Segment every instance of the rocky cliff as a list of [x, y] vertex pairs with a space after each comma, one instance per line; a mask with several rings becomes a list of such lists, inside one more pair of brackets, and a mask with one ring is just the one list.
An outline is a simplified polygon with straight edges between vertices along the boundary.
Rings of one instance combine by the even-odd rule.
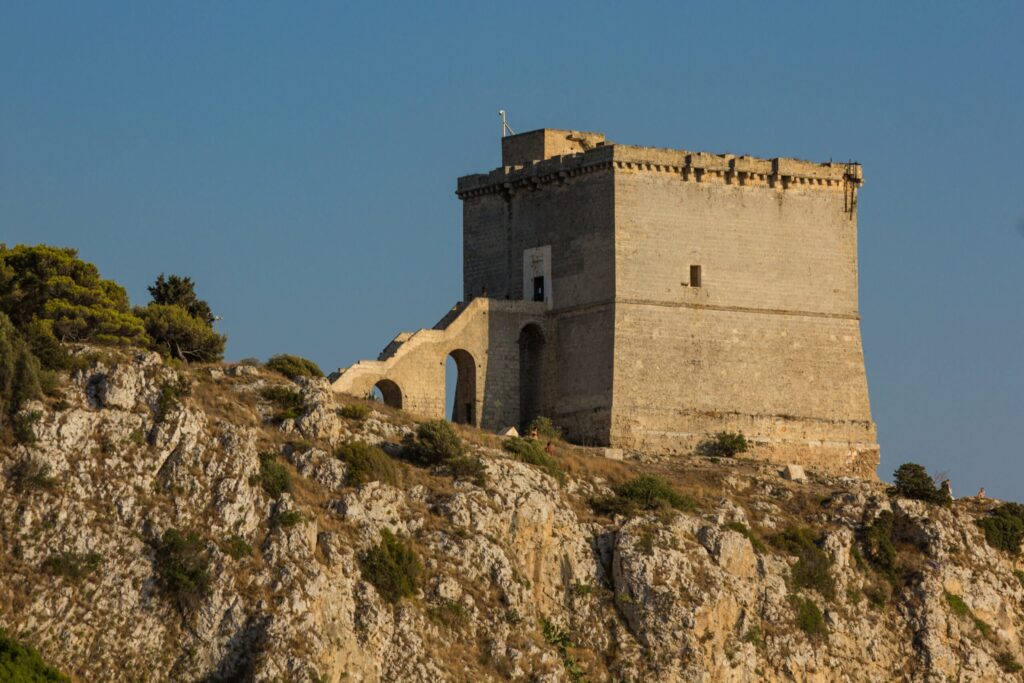
[[[681, 458], [661, 460], [630, 453], [622, 463], [606, 459], [598, 450], [559, 445], [555, 456], [569, 475], [562, 481], [504, 451], [498, 438], [471, 429], [460, 432], [486, 474], [469, 480], [403, 460], [402, 438], [416, 427], [411, 417], [379, 406], [364, 418], [329, 391], [325, 380], [289, 381], [262, 368], [246, 366], [169, 367], [154, 354], [101, 351], [79, 348], [79, 370], [65, 380], [61, 396], [26, 406], [32, 432], [0, 449], [0, 625], [38, 648], [47, 659], [80, 681], [747, 681], [1016, 680], [1024, 621], [1024, 566], [1010, 554], [988, 546], [977, 522], [995, 503], [963, 500], [944, 507], [892, 496], [882, 483], [812, 476], [805, 482], [788, 481], [767, 464], [738, 459]], [[366, 577], [364, 559], [384, 529], [410, 545], [423, 565], [411, 596], [390, 603]], [[641, 473], [656, 474], [686, 497], [687, 504], [618, 514], [595, 512], [593, 500], [608, 499], [616, 485]], [[207, 570], [204, 584], [174, 595], [168, 592], [168, 529], [194, 540], [193, 554]], [[334, 450], [355, 439], [379, 445], [393, 457], [394, 484], [357, 478]], [[276, 385], [302, 395], [289, 414], [265, 399]], [[287, 474], [287, 491], [267, 486], [268, 471]]]

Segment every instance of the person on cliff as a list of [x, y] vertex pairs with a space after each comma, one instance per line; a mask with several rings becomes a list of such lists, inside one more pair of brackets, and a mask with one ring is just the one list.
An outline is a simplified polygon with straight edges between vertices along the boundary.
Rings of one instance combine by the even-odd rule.
[[941, 481], [940, 487], [942, 491], [951, 501], [955, 499], [952, 493], [950, 480], [948, 478]]
[[554, 449], [552, 441], [548, 441], [545, 448], [545, 451], [548, 456], [553, 456], [554, 454]]

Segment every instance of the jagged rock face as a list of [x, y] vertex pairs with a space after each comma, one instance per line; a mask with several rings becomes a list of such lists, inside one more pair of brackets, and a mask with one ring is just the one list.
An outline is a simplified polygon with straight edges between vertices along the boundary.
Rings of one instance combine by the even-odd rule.
[[[564, 484], [492, 447], [471, 445], [487, 466], [483, 486], [405, 464], [398, 484], [348, 485], [346, 464], [333, 456], [334, 447], [353, 438], [380, 445], [395, 454], [410, 422], [376, 412], [361, 423], [339, 417], [335, 398], [321, 380], [292, 385], [307, 402], [303, 416], [274, 425], [257, 389], [286, 381], [256, 368], [184, 371], [164, 366], [152, 353], [97, 362], [69, 379], [61, 405], [37, 403], [36, 442], [0, 449], [0, 624], [37, 645], [47, 658], [83, 680], [429, 681], [510, 680], [752, 681], [1009, 680], [1006, 661], [1023, 659], [1024, 588], [1012, 558], [985, 545], [969, 503], [943, 508], [889, 497], [878, 483], [811, 477], [807, 483], [786, 482], [764, 464], [685, 460], [625, 464], [625, 470], [659, 469], [700, 494], [698, 511], [649, 514], [611, 520], [591, 514], [587, 500], [607, 493], [598, 458], [579, 448], [580, 467]], [[159, 538], [170, 528], [198, 533], [210, 562], [210, 591], [184, 608], [169, 599], [155, 567]], [[424, 566], [417, 594], [391, 605], [362, 577], [360, 558], [385, 530], [413, 540]], [[796, 524], [816, 530], [835, 586], [833, 597], [792, 583], [794, 556], [750, 541]], [[878, 594], [879, 576], [860, 558], [864, 529], [883, 511], [892, 513], [909, 566], [887, 605], [862, 596]], [[292, 490], [272, 499], [261, 483], [261, 453], [291, 468]], [[821, 607], [827, 638], [810, 636], [797, 625], [794, 594]], [[46, 566], [61, 553], [100, 559], [78, 579]], [[20, 484], [16, 470], [28, 461], [45, 473], [42, 483]], [[254, 548], [252, 555], [229, 553], [229, 540], [238, 537]], [[962, 597], [974, 617], [953, 612], [947, 595]], [[180, 391], [183, 375], [190, 376], [191, 394]]]

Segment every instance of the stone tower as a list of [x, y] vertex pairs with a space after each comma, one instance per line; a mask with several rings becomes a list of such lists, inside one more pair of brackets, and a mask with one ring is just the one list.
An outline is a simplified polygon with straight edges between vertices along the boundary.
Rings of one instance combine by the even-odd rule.
[[754, 158], [612, 144], [601, 134], [545, 129], [502, 139], [502, 166], [488, 173], [459, 178], [457, 194], [463, 203], [464, 297], [434, 329], [399, 335], [375, 361], [362, 362], [335, 374], [334, 388], [359, 394], [377, 384], [388, 401], [425, 416], [444, 417], [444, 359], [452, 354], [460, 370], [452, 419], [490, 428], [521, 424], [538, 415], [550, 416], [575, 442], [665, 453], [686, 453], [717, 431], [741, 431], [754, 443], [756, 455], [842, 473], [874, 476], [879, 454], [870, 410], [860, 337], [857, 286], [857, 194], [863, 178], [859, 165]]

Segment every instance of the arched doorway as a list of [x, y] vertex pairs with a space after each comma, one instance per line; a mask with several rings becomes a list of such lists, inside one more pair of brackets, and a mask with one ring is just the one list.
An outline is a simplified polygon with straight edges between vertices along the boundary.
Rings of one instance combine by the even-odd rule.
[[379, 393], [378, 399], [386, 405], [390, 407], [401, 409], [403, 406], [403, 397], [401, 389], [398, 384], [391, 380], [387, 379], [382, 379], [374, 385], [375, 395]]
[[536, 417], [540, 415], [542, 396], [542, 379], [543, 353], [545, 342], [543, 333], [538, 324], [530, 323], [522, 328], [519, 337], [519, 377], [520, 399], [520, 426], [524, 428]]
[[457, 378], [454, 384], [454, 394], [451, 404], [451, 421], [462, 424], [477, 425], [479, 417], [476, 405], [476, 362], [472, 355], [464, 349], [455, 349], [449, 353], [446, 369], [446, 380], [452, 364]]

